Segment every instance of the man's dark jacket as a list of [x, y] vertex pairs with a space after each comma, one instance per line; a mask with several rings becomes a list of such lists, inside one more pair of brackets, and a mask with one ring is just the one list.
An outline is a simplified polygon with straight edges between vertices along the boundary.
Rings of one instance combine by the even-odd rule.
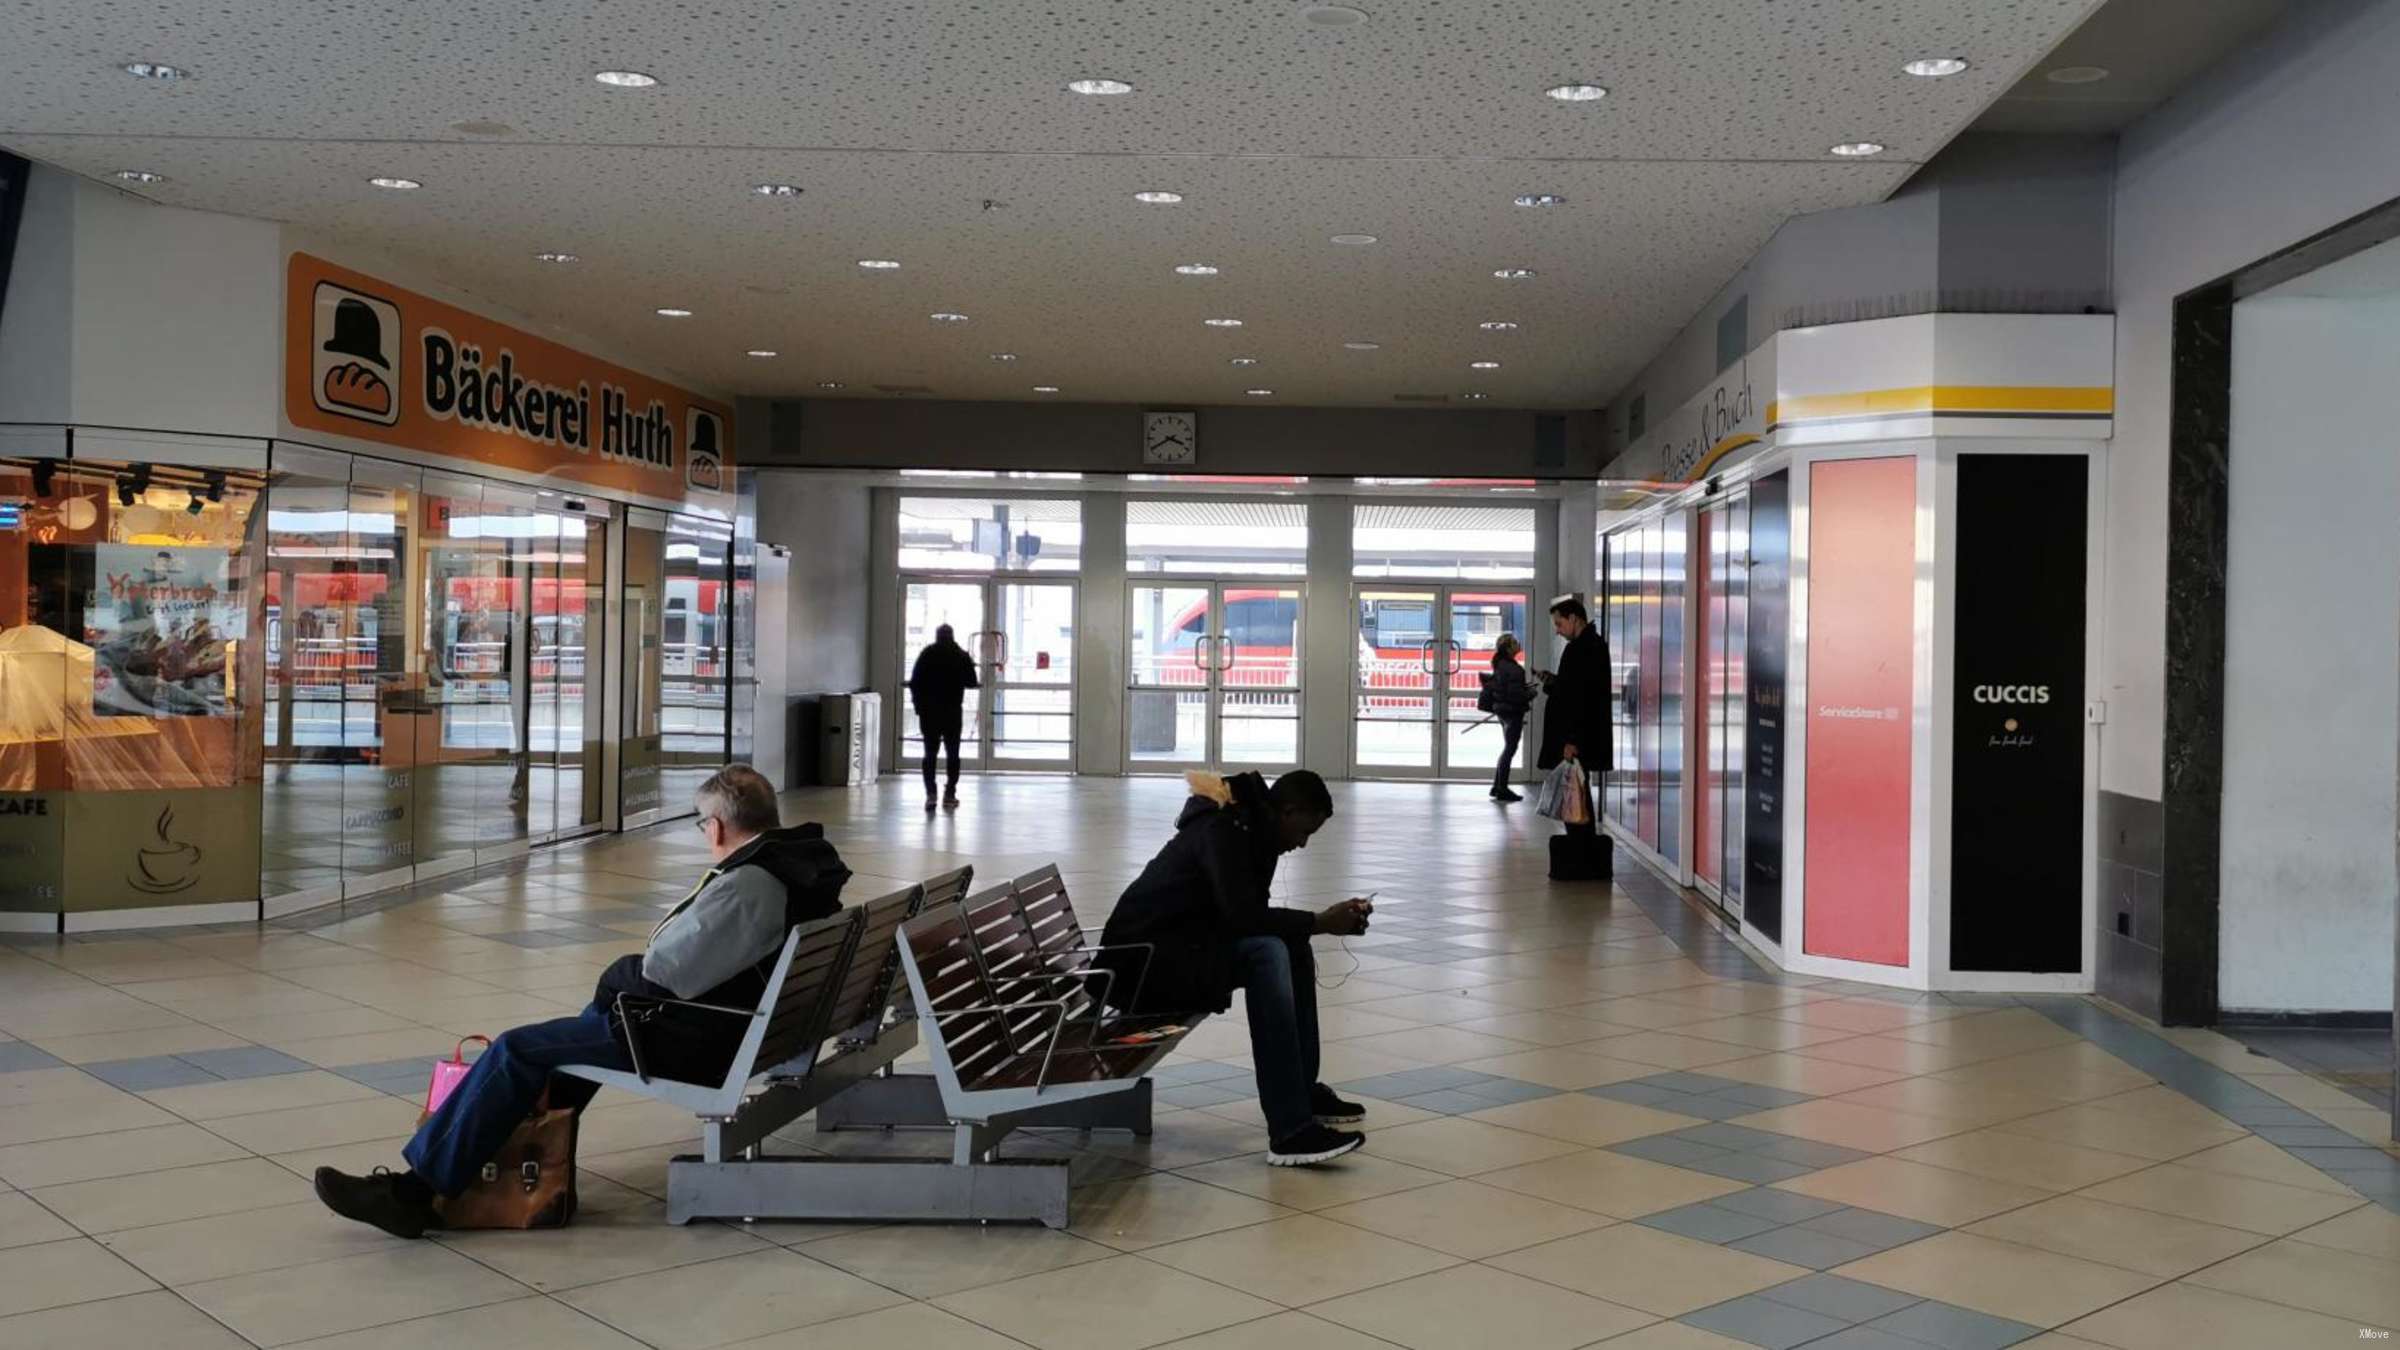
[[908, 682], [913, 707], [922, 726], [938, 730], [956, 728], [962, 721], [965, 690], [980, 687], [974, 658], [956, 642], [938, 640], [924, 648], [915, 659]]
[[1547, 771], [1564, 760], [1563, 746], [1573, 743], [1587, 776], [1607, 771], [1613, 760], [1610, 650], [1596, 626], [1587, 626], [1582, 634], [1565, 645], [1558, 669], [1547, 685], [1547, 703], [1537, 767]]
[[1104, 945], [1152, 944], [1146, 971], [1141, 950], [1102, 952], [1099, 963], [1116, 974], [1105, 997], [1120, 1010], [1163, 1013], [1224, 1011], [1235, 987], [1233, 945], [1241, 938], [1270, 934], [1305, 944], [1316, 924], [1315, 914], [1270, 905], [1269, 892], [1279, 857], [1276, 817], [1264, 778], [1254, 772], [1225, 777], [1189, 774], [1194, 791], [1177, 818], [1177, 833], [1124, 892], [1104, 927]]

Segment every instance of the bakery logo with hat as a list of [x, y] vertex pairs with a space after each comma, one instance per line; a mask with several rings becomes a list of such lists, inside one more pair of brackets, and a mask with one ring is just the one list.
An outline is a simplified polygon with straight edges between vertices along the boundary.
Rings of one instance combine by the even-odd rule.
[[687, 410], [686, 443], [687, 481], [688, 487], [709, 491], [720, 491], [723, 485], [722, 420], [715, 413], [693, 406]]
[[315, 287], [314, 312], [312, 399], [322, 412], [386, 426], [395, 425], [400, 418], [401, 331], [399, 307], [389, 301], [325, 281]]

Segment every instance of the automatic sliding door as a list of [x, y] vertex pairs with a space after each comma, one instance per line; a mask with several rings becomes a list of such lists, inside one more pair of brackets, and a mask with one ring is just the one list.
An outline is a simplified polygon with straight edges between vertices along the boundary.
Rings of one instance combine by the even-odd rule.
[[983, 766], [989, 768], [1060, 768], [1072, 765], [1074, 750], [1074, 651], [1076, 631], [1076, 587], [1071, 583], [1040, 583], [997, 580], [990, 583], [990, 638], [984, 652]]
[[[1446, 651], [1440, 665], [1447, 670], [1441, 767], [1444, 778], [1483, 779], [1497, 769], [1506, 734], [1495, 718], [1478, 710], [1483, 675], [1489, 673], [1499, 637], [1505, 633], [1525, 644], [1532, 597], [1526, 592], [1450, 589], [1444, 593]], [[1521, 745], [1510, 776], [1531, 756]]]
[[602, 825], [603, 663], [599, 660], [605, 629], [605, 516], [567, 510], [558, 516], [556, 578], [551, 596], [547, 628], [536, 645], [537, 691], [545, 679], [553, 695], [546, 703], [556, 709], [547, 744], [556, 790], [555, 832], [563, 837]]
[[[981, 580], [946, 581], [928, 580], [904, 582], [900, 650], [896, 654], [901, 707], [892, 711], [899, 719], [901, 770], [919, 762], [924, 752], [924, 737], [906, 686], [917, 656], [934, 641], [939, 628], [951, 627], [955, 639], [977, 663], [979, 678], [989, 684], [989, 658], [985, 647], [998, 647], [988, 633], [987, 584]], [[987, 689], [968, 690], [962, 705], [961, 764], [980, 763], [983, 753], [982, 708]]]
[[658, 820], [662, 811], [661, 773], [664, 669], [662, 593], [665, 579], [666, 519], [662, 513], [635, 508], [627, 511], [624, 552], [624, 579], [618, 619], [623, 637], [619, 812], [623, 827], [629, 829]]
[[481, 544], [474, 600], [476, 642], [482, 645], [470, 654], [478, 677], [478, 756], [473, 773], [479, 817], [479, 862], [521, 852], [530, 840], [553, 832], [554, 774], [547, 762], [536, 768], [534, 744], [555, 722], [555, 685], [549, 707], [536, 708], [533, 673], [537, 583], [555, 580], [556, 516], [538, 513], [532, 492], [496, 483], [486, 483], [478, 532]]
[[262, 895], [270, 902], [289, 896], [304, 904], [341, 893], [343, 848], [344, 700], [352, 624], [343, 596], [349, 586], [348, 485], [344, 479], [286, 471], [276, 474], [268, 491], [266, 677], [267, 705], [262, 824]]
[[730, 744], [728, 657], [730, 636], [730, 530], [716, 522], [671, 515], [667, 521], [660, 646], [662, 654], [660, 781], [661, 809], [667, 817], [689, 814], [698, 786], [727, 761]]
[[1252, 582], [1220, 585], [1216, 592], [1221, 627], [1214, 645], [1213, 683], [1215, 761], [1229, 767], [1280, 769], [1297, 765], [1300, 747], [1301, 593], [1297, 587], [1261, 586]]
[[1129, 589], [1126, 721], [1129, 764], [1135, 768], [1201, 767], [1210, 761], [1212, 665], [1217, 661], [1212, 588], [1204, 585], [1137, 585]]
[[1440, 642], [1439, 590], [1380, 587], [1356, 591], [1359, 630], [1354, 708], [1354, 759], [1358, 768], [1375, 776], [1429, 776], [1437, 771], [1437, 715], [1435, 689], [1449, 681], [1446, 674], [1436, 675], [1447, 659]]

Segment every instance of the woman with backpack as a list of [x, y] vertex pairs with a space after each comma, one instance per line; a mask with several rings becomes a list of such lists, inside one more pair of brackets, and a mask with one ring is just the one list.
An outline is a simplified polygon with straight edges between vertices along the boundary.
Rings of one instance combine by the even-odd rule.
[[1505, 733], [1503, 751], [1497, 766], [1490, 798], [1505, 804], [1522, 800], [1509, 785], [1520, 744], [1524, 723], [1536, 693], [1519, 659], [1523, 649], [1514, 634], [1502, 633], [1495, 644], [1490, 673], [1484, 677], [1479, 707], [1494, 716]]

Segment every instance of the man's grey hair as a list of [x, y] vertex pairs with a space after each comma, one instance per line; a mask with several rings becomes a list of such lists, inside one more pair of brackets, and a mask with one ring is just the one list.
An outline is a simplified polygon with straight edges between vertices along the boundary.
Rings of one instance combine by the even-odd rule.
[[747, 764], [731, 764], [714, 773], [700, 786], [695, 795], [695, 806], [701, 818], [718, 818], [737, 834], [756, 834], [779, 828], [780, 818], [773, 786], [765, 776]]

